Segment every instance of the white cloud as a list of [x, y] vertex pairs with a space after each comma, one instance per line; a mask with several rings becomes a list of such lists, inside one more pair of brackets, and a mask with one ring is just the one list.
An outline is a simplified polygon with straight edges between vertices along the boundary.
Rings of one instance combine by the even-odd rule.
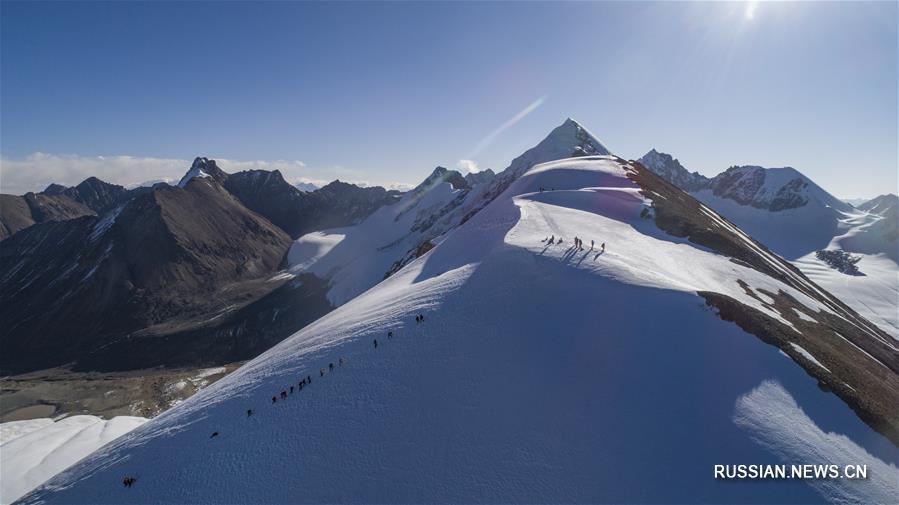
[[391, 190], [396, 190], [405, 192], [415, 188], [416, 185], [407, 183], [393, 182], [395, 183], [388, 183], [383, 185], [386, 189]]
[[[190, 167], [192, 160], [183, 159], [123, 156], [88, 156], [48, 154], [37, 152], [20, 159], [0, 158], [0, 193], [13, 194], [23, 194], [30, 191], [39, 192], [52, 183], [73, 186], [92, 176], [108, 182], [128, 187], [147, 185], [157, 182], [173, 182], [179, 180]], [[312, 170], [299, 160], [235, 160], [210, 156], [225, 172], [232, 173], [253, 169], [270, 170], [279, 170], [290, 184], [307, 183], [321, 187], [338, 178], [361, 186], [380, 185], [390, 189], [407, 190], [414, 186], [406, 183], [372, 183], [368, 181], [354, 181], [352, 175], [357, 172], [338, 166]]]
[[463, 159], [456, 162], [456, 168], [464, 173], [475, 173], [480, 170], [476, 162], [472, 160]]
[[144, 158], [128, 156], [103, 156], [87, 157], [76, 155], [57, 155], [37, 152], [17, 161], [0, 157], [0, 193], [22, 194], [31, 191], [41, 191], [52, 182], [68, 186], [77, 184], [92, 175], [105, 181], [126, 186], [135, 185], [153, 180], [179, 179], [190, 165], [189, 161], [180, 159], [158, 158]]

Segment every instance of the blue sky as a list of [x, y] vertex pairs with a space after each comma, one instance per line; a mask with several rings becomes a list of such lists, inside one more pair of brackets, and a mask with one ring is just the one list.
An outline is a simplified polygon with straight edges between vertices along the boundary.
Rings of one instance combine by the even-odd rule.
[[[678, 157], [687, 168], [712, 175], [736, 163], [796, 167], [839, 197], [868, 197], [897, 190], [897, 3], [879, 3], [370, 3], [224, 2], [155, 3], [5, 2], [0, 3], [0, 147], [3, 193], [42, 188], [50, 180], [74, 184], [90, 171], [123, 184], [179, 175], [193, 156], [212, 156], [232, 160], [228, 168], [279, 167], [292, 179], [417, 183], [438, 165], [501, 169], [570, 115], [582, 123], [617, 154], [634, 159], [654, 147]], [[490, 134], [517, 114], [520, 120], [491, 138]]]

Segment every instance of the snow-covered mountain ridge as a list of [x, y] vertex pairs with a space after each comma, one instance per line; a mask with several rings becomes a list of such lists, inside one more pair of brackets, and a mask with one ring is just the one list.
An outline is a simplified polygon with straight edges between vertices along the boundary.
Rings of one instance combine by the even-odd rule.
[[569, 118], [535, 146], [513, 160], [507, 168], [498, 174], [488, 170], [463, 177], [458, 172], [438, 167], [418, 186], [404, 195], [396, 204], [380, 209], [358, 225], [312, 233], [299, 238], [288, 253], [288, 263], [293, 273], [310, 273], [330, 283], [329, 300], [336, 305], [342, 304], [373, 286], [440, 242], [444, 235], [472, 217], [502, 193], [524, 173], [536, 164], [576, 156], [609, 154], [608, 149], [584, 127]]
[[731, 199], [740, 204], [769, 210], [773, 212], [805, 206], [811, 201], [818, 205], [844, 211], [850, 210], [851, 206], [832, 196], [794, 168], [790, 167], [776, 168], [765, 168], [758, 166], [735, 166], [718, 175], [709, 182], [714, 196]]
[[[889, 210], [897, 198], [893, 195], [884, 195], [866, 207], [855, 208], [835, 197], [793, 168], [767, 169], [753, 166], [733, 167], [711, 179], [689, 172], [672, 156], [652, 150], [640, 160], [647, 168], [686, 191], [731, 221], [777, 253], [798, 266], [804, 273], [899, 340], [899, 315], [895, 309], [899, 293], [899, 229], [895, 210]], [[849, 276], [833, 269], [816, 256], [821, 250], [841, 250], [860, 255], [859, 267], [861, 275]], [[882, 215], [872, 210], [883, 210]]]
[[[567, 502], [668, 501], [809, 503], [822, 499], [871, 503], [888, 502], [897, 492], [896, 448], [857, 418], [849, 407], [896, 442], [899, 423], [892, 408], [899, 386], [895, 342], [709, 208], [640, 166], [609, 155], [539, 164], [513, 181], [503, 193], [397, 272], [190, 399], [86, 459], [25, 498], [22, 503], [417, 502], [563, 501]], [[767, 482], [740, 487], [709, 478], [710, 464], [726, 460], [783, 463], [815, 460], [869, 465], [869, 479], [862, 486], [850, 481]], [[122, 476], [138, 476], [133, 488], [120, 486]], [[585, 240], [584, 249], [572, 247], [575, 235]], [[288, 393], [309, 375], [312, 383]], [[440, 183], [439, 195], [454, 191]]]
[[899, 213], [899, 196], [892, 194], [884, 194], [867, 201], [857, 206], [859, 209], [870, 213], [880, 215], [885, 217]]

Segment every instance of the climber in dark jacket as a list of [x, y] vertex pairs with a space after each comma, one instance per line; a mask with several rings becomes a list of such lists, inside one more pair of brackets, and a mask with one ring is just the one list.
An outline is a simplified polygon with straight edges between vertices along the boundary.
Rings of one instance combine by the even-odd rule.
[[275, 396], [272, 397], [272, 402], [273, 404], [277, 402], [277, 397]]
[[332, 362], [333, 363], [329, 363], [329, 371], [333, 371], [334, 367], [334, 363]]
[[291, 385], [289, 391], [291, 395], [294, 391], [294, 386]]
[[375, 339], [374, 338], [373, 343], [375, 350], [378, 346], [378, 342], [377, 339]]
[[247, 417], [249, 417], [253, 414], [253, 410], [252, 409], [248, 409], [247, 412]]
[[286, 391], [282, 391], [280, 395], [282, 399], [286, 399], [287, 397], [287, 393]]

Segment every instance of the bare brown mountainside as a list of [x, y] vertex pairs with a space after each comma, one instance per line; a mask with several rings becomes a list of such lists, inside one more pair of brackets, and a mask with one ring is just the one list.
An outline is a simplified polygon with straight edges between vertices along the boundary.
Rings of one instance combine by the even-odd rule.
[[0, 320], [3, 368], [21, 370], [67, 363], [116, 342], [131, 340], [133, 332], [157, 326], [157, 331], [144, 331], [145, 337], [182, 331], [202, 323], [202, 319], [213, 319], [227, 307], [242, 307], [277, 289], [285, 281], [269, 280], [277, 271], [291, 238], [263, 217], [245, 208], [240, 201], [211, 179], [198, 178], [183, 188], [163, 186], [135, 197], [118, 211], [99, 217], [90, 215], [64, 221], [50, 221], [32, 226], [8, 238], [0, 249]]

